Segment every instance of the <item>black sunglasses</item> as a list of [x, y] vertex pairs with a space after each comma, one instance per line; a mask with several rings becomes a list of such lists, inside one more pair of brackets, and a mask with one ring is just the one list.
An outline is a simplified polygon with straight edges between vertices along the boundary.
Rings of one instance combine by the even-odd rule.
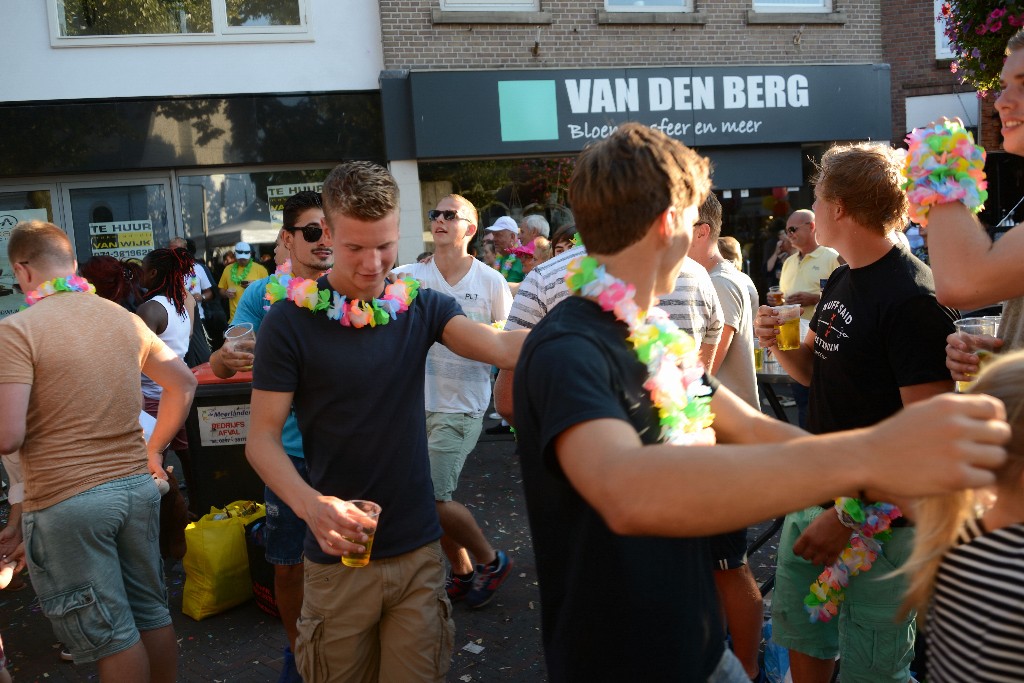
[[430, 221], [434, 221], [441, 217], [443, 217], [445, 221], [450, 221], [458, 219], [461, 220], [469, 220], [458, 215], [457, 211], [453, 210], [435, 210], [437, 209], [427, 211], [427, 216]]
[[293, 233], [298, 230], [301, 230], [304, 240], [309, 243], [315, 243], [319, 241], [323, 234], [323, 229], [319, 223], [311, 223], [304, 226], [291, 226], [283, 228]]

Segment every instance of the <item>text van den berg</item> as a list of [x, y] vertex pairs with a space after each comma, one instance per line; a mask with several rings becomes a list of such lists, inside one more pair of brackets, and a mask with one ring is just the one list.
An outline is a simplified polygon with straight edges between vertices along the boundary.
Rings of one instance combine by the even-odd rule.
[[[796, 74], [787, 77], [773, 75], [721, 76], [722, 109], [800, 108], [809, 106], [808, 80], [804, 75]], [[618, 78], [613, 79], [566, 79], [565, 84], [571, 110], [573, 114], [639, 112], [639, 78]], [[715, 77], [648, 77], [648, 111], [678, 111], [711, 110], [716, 108]]]

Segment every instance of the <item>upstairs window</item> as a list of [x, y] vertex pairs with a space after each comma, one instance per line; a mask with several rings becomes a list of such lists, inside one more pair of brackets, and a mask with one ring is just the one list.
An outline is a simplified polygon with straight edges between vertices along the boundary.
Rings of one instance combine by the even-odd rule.
[[440, 10], [445, 11], [483, 11], [506, 12], [534, 12], [539, 11], [539, 0], [451, 0], [440, 0]]
[[48, 0], [51, 28], [51, 42], [54, 46], [236, 41], [249, 42], [279, 39], [294, 39], [296, 33], [307, 33], [307, 0]]
[[610, 12], [693, 12], [693, 5], [692, 0], [605, 0], [606, 10]]
[[832, 4], [831, 0], [753, 0], [753, 10], [756, 12], [777, 12], [781, 13], [802, 12], [832, 12]]

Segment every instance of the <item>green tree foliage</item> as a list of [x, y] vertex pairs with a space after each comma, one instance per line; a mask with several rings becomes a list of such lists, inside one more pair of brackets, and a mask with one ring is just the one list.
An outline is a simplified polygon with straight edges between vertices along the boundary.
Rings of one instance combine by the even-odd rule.
[[62, 32], [66, 36], [115, 36], [196, 33], [212, 33], [213, 27], [211, 0], [64, 0]]

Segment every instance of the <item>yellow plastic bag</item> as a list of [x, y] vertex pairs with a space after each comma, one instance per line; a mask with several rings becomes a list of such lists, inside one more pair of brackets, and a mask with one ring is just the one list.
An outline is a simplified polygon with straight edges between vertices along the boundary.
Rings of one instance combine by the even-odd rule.
[[236, 501], [223, 509], [211, 508], [211, 512], [196, 522], [188, 524], [185, 530], [187, 551], [183, 561], [186, 577], [183, 593], [182, 613], [197, 620], [219, 613], [244, 602], [252, 597], [252, 590], [244, 532], [246, 524], [266, 515], [264, 505], [253, 501]]

